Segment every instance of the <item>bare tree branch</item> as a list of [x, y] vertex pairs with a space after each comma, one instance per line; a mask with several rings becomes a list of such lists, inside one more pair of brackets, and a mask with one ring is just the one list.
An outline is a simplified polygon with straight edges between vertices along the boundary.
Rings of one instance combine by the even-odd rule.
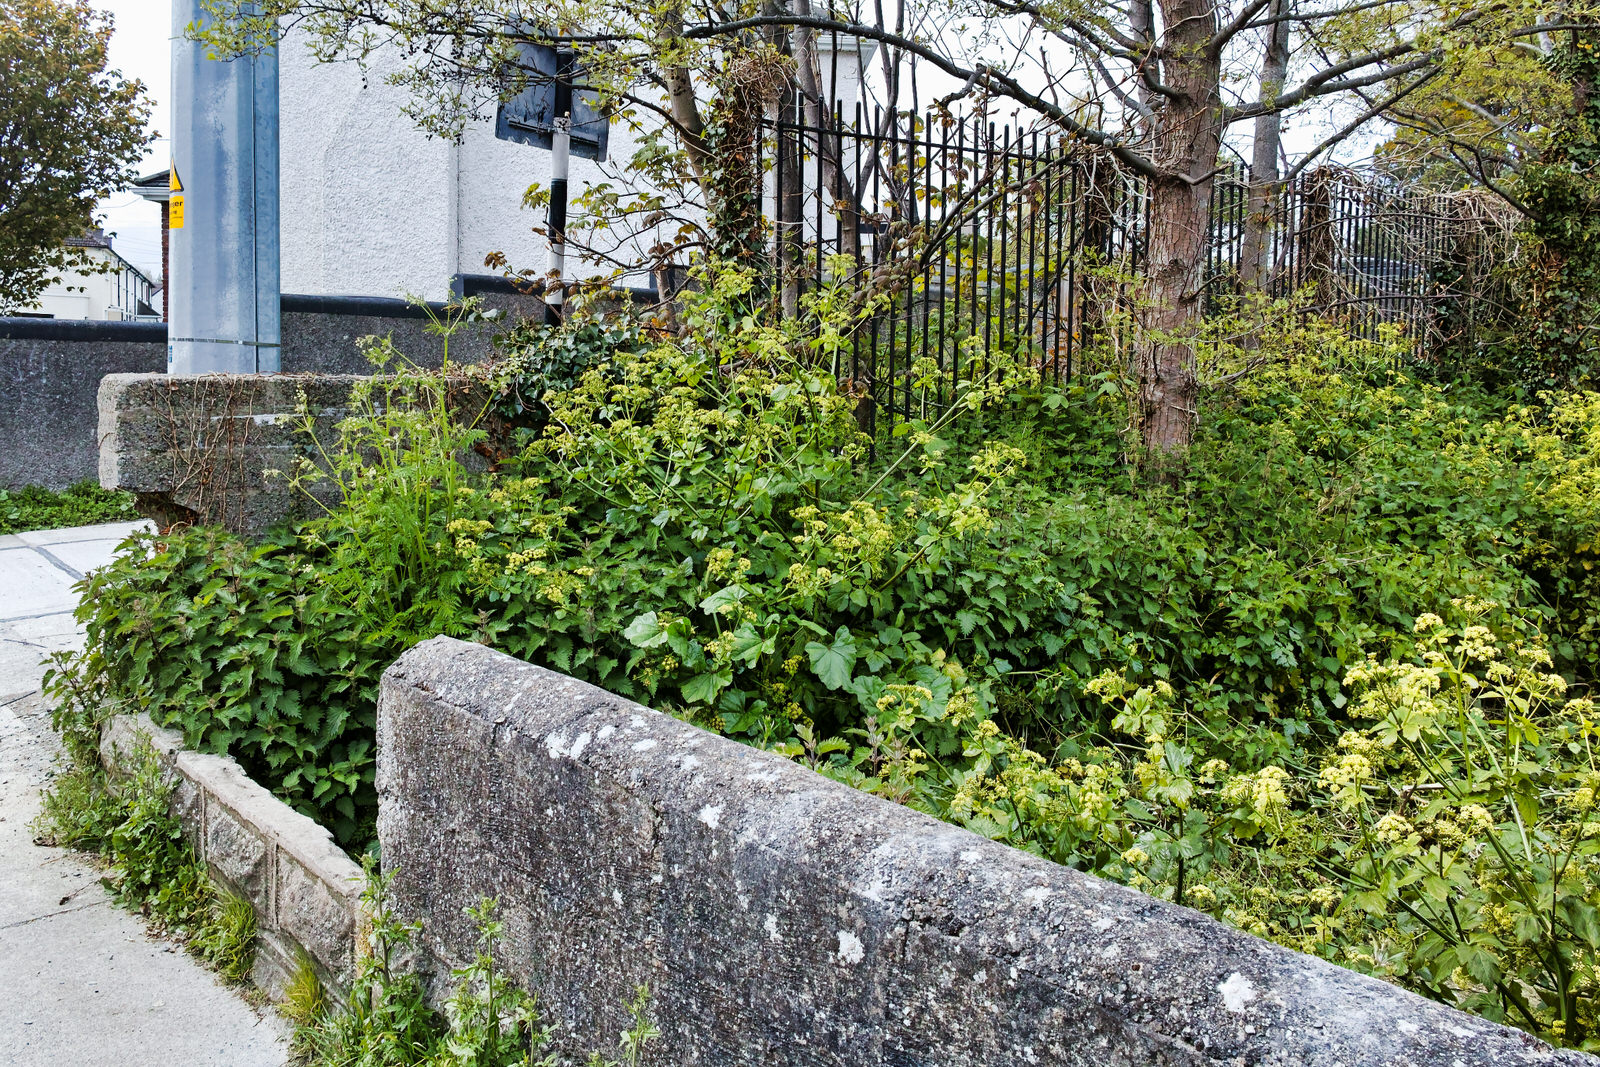
[[893, 45], [921, 58], [953, 77], [962, 78], [976, 77], [980, 83], [1001, 87], [1005, 95], [1049, 117], [1070, 134], [1090, 144], [1106, 148], [1124, 165], [1148, 178], [1158, 173], [1151, 162], [1124, 146], [1115, 135], [1083, 123], [1055, 103], [1027, 90], [1013, 77], [985, 64], [979, 64], [972, 70], [963, 67], [922, 42], [874, 27], [817, 17], [803, 18], [789, 13], [749, 17], [732, 23], [692, 28], [684, 33], [685, 38], [698, 39], [720, 36], [767, 25], [801, 26], [838, 32]]

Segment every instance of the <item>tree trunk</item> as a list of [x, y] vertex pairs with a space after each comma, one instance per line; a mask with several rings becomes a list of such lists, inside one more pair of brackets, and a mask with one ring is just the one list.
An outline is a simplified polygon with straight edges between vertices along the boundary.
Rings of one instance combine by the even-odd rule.
[[[680, 138], [690, 165], [697, 179], [703, 181], [707, 165], [704, 124], [698, 107], [692, 75], [686, 66], [674, 65], [665, 68], [664, 75], [668, 91], [670, 113], [680, 132]], [[663, 42], [674, 42], [682, 46], [683, 21], [681, 5], [671, 5], [660, 14], [657, 29]]]
[[[835, 112], [835, 102], [827, 99], [822, 92], [820, 67], [814, 30], [796, 26], [791, 43], [804, 123], [815, 130], [815, 142], [805, 144], [819, 162], [819, 187], [816, 192], [826, 210], [834, 215], [837, 232], [837, 251], [852, 256], [859, 268], [860, 234], [860, 205], [858, 193], [846, 171], [843, 155], [843, 138], [830, 134], [845, 117]], [[792, 0], [794, 14], [809, 18], [812, 14], [811, 0]], [[832, 60], [836, 72], [839, 61], [836, 35]], [[815, 240], [822, 243], [824, 236], [819, 219]], [[858, 77], [864, 77], [866, 69], [858, 69]]]
[[[1279, 162], [1282, 114], [1274, 112], [1255, 118], [1249, 195], [1241, 244], [1240, 279], [1246, 289], [1265, 288], [1271, 281], [1271, 231], [1273, 214], [1280, 191]], [[1275, 101], [1283, 90], [1289, 58], [1289, 22], [1281, 21], [1272, 24], [1266, 32], [1266, 48], [1260, 83], [1259, 100]], [[1274, 0], [1269, 7], [1270, 17], [1281, 18], [1290, 12], [1291, 0]]]
[[1138, 361], [1138, 421], [1147, 467], [1158, 478], [1167, 478], [1180, 467], [1193, 434], [1198, 394], [1195, 342], [1202, 311], [1201, 294], [1209, 242], [1210, 200], [1214, 169], [1221, 141], [1220, 53], [1209, 46], [1217, 27], [1215, 0], [1161, 0], [1168, 56], [1162, 65], [1163, 82], [1170, 91], [1156, 115], [1153, 163], [1157, 173], [1150, 181], [1149, 225], [1145, 259], [1146, 298], [1139, 312]]
[[[1139, 42], [1153, 43], [1155, 39], [1155, 30], [1153, 0], [1130, 0], [1128, 8], [1128, 22], [1132, 39]], [[1146, 108], [1153, 110], [1157, 102], [1151, 90], [1149, 80], [1140, 73], [1135, 78], [1136, 99]], [[1148, 126], [1147, 120], [1140, 118], [1140, 126]]]
[[1146, 269], [1145, 306], [1140, 309], [1139, 425], [1147, 461], [1156, 473], [1180, 462], [1192, 438], [1198, 392], [1195, 337], [1201, 316], [1200, 297], [1208, 248], [1210, 181], [1191, 184], [1175, 176], [1163, 175], [1152, 181]]

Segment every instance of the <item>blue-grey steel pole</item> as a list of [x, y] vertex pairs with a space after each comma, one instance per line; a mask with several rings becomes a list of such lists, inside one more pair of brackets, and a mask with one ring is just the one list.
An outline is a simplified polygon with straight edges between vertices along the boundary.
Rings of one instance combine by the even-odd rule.
[[552, 177], [547, 229], [550, 245], [549, 268], [545, 294], [546, 322], [555, 326], [562, 321], [564, 297], [564, 231], [566, 226], [572, 101], [572, 91], [569, 53], [558, 53], [552, 145]]
[[205, 44], [186, 39], [186, 27], [209, 20], [199, 0], [173, 0], [172, 169], [170, 253], [169, 373], [275, 373], [280, 369], [278, 60], [275, 47], [229, 60], [208, 59]]

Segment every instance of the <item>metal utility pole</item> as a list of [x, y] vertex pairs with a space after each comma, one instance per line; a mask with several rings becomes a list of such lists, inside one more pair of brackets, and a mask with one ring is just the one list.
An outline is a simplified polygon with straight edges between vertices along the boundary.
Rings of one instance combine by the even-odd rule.
[[172, 0], [172, 89], [173, 97], [169, 288], [169, 373], [275, 373], [280, 370], [279, 255], [279, 145], [278, 60], [275, 48], [229, 60], [207, 59], [207, 47], [184, 36], [188, 25], [209, 20], [199, 0]]
[[547, 227], [550, 245], [548, 277], [545, 294], [546, 323], [557, 326], [563, 319], [564, 284], [564, 234], [567, 212], [569, 158], [570, 154], [572, 117], [572, 53], [561, 51], [558, 55], [552, 142], [552, 175]]

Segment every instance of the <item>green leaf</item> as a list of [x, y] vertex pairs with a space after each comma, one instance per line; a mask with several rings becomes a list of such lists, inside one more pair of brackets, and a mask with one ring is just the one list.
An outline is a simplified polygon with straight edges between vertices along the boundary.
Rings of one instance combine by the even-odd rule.
[[752, 667], [764, 655], [771, 655], [775, 653], [776, 643], [776, 635], [763, 637], [751, 624], [747, 623], [736, 629], [730, 651], [731, 658]]
[[722, 608], [732, 605], [736, 605], [745, 598], [747, 594], [745, 589], [738, 585], [730, 585], [711, 594], [700, 602], [699, 607], [708, 614], [717, 614]]
[[681, 692], [684, 699], [691, 704], [712, 704], [721, 690], [732, 683], [732, 668], [724, 668], [719, 671], [702, 673], [693, 677], [682, 685]]
[[816, 642], [809, 642], [806, 647], [812, 670], [829, 690], [840, 690], [849, 683], [857, 657], [854, 639], [847, 626], [840, 626], [832, 643], [826, 646]]
[[668, 639], [667, 630], [659, 624], [657, 613], [652, 611], [638, 617], [624, 630], [623, 636], [636, 646], [642, 648], [656, 647], [665, 643]]

